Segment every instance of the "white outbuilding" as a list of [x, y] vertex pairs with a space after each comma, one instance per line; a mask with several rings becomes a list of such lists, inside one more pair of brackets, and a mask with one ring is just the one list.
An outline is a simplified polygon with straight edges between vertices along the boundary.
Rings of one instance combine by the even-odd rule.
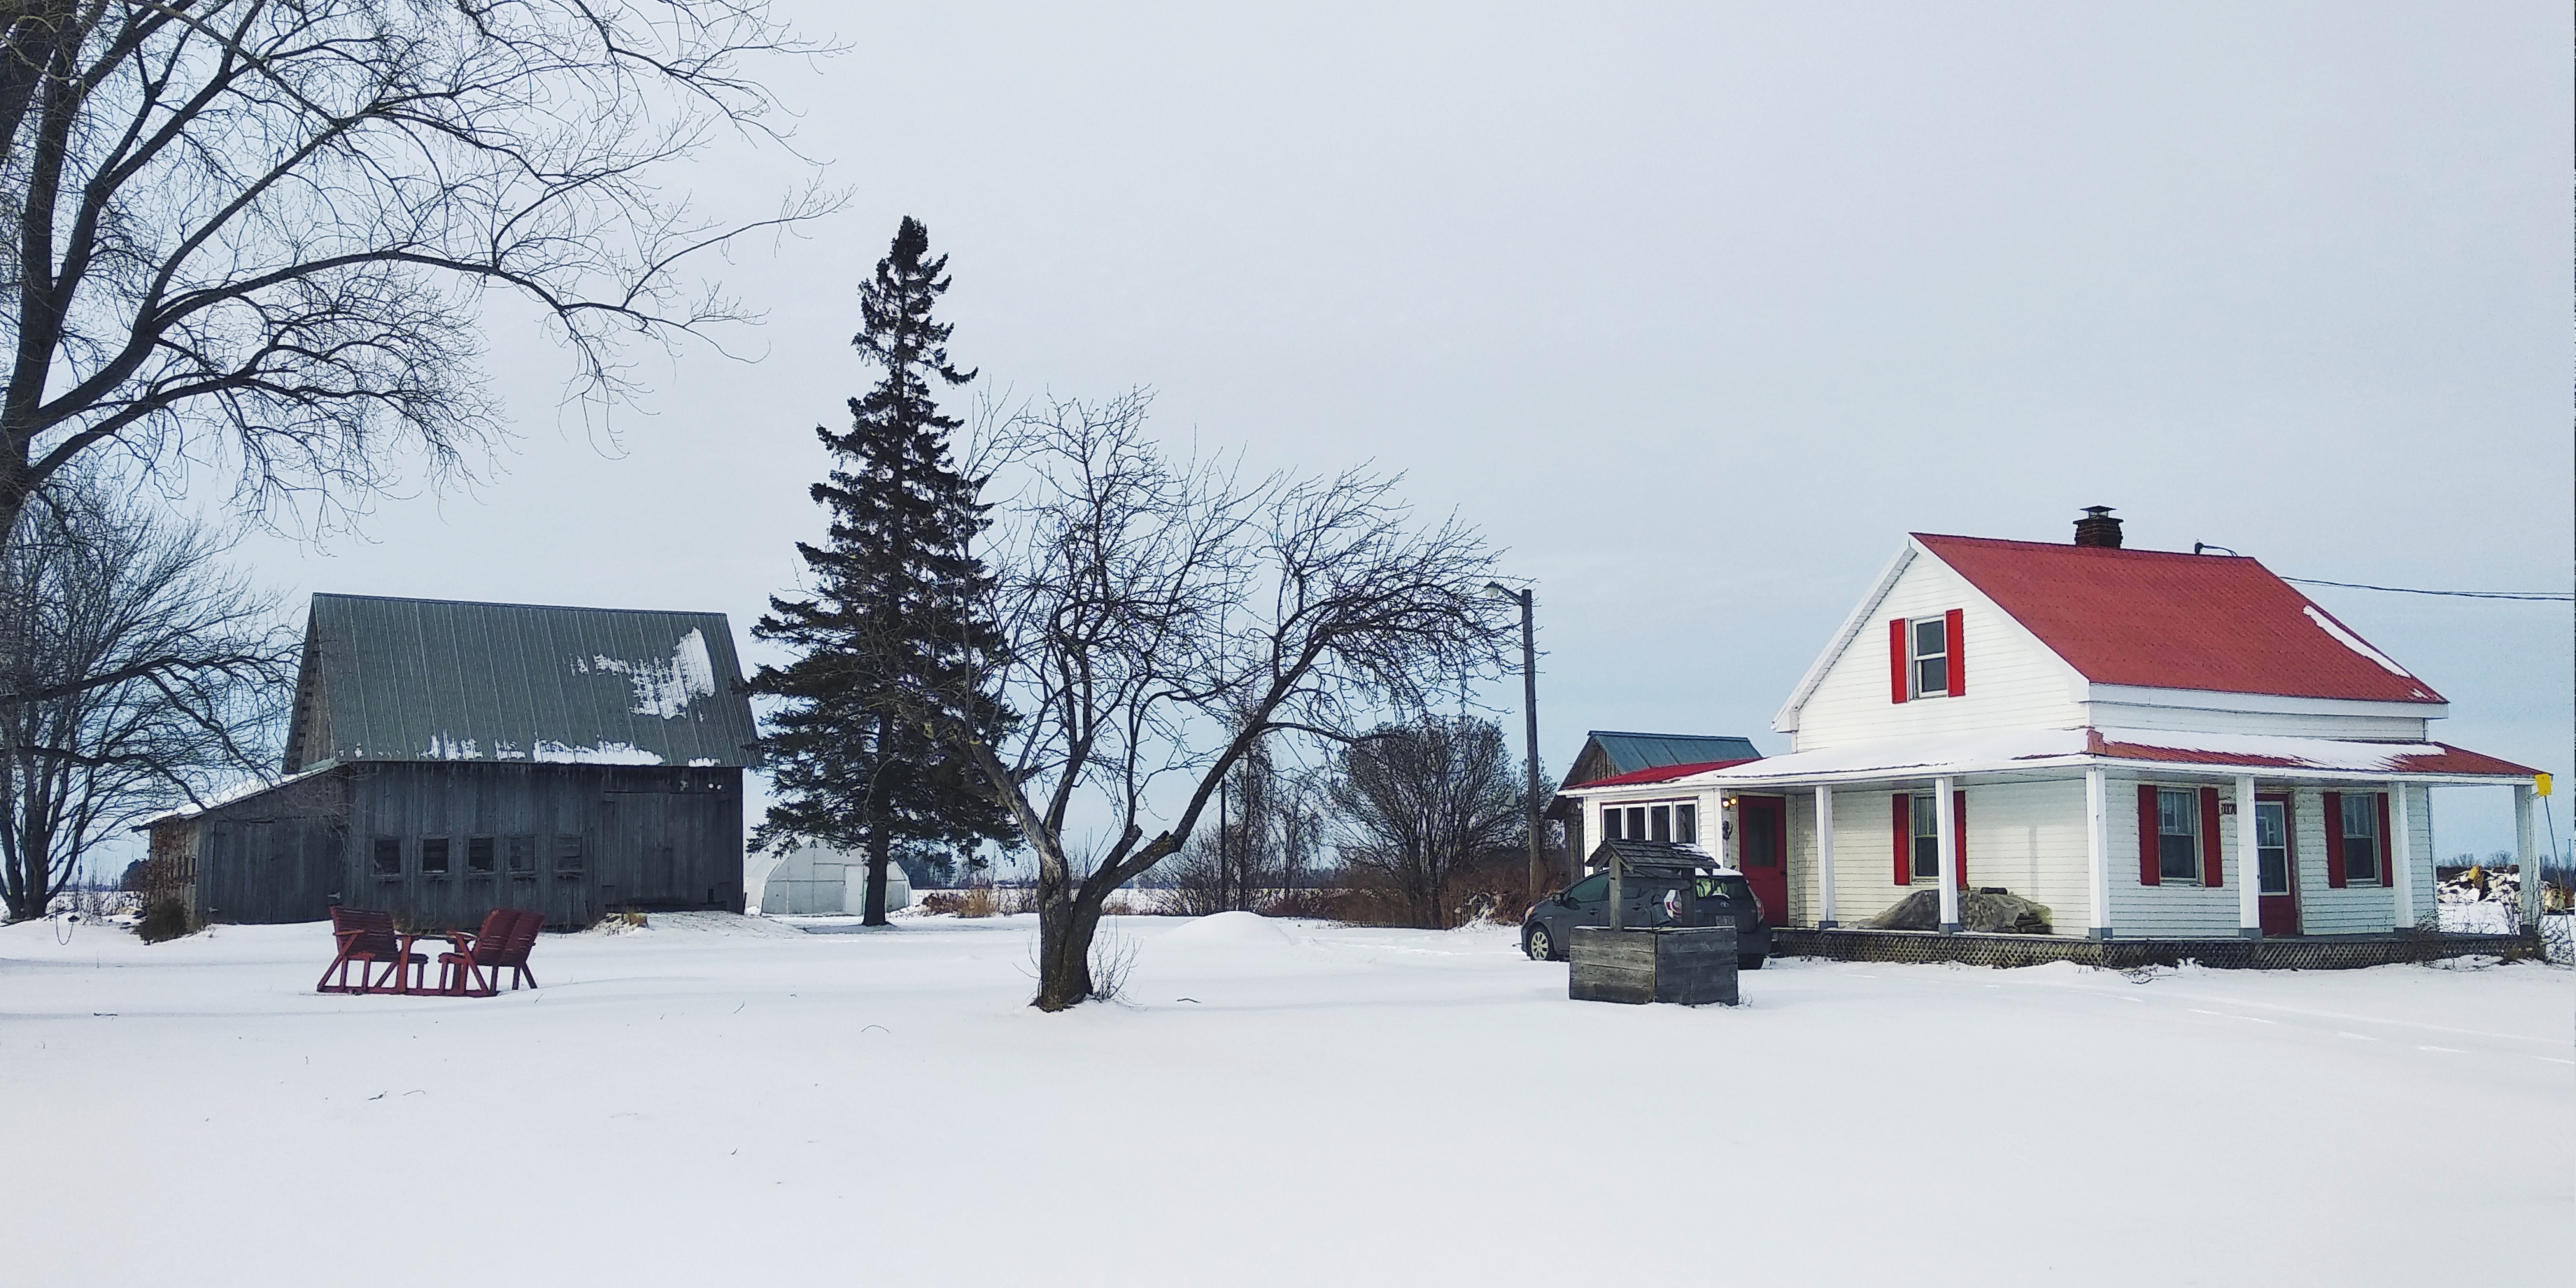
[[[760, 912], [772, 915], [831, 915], [864, 913], [866, 870], [865, 855], [821, 844], [807, 844], [777, 856], [765, 876], [757, 878], [755, 900]], [[887, 912], [909, 906], [911, 894], [908, 877], [900, 864], [888, 864]]]

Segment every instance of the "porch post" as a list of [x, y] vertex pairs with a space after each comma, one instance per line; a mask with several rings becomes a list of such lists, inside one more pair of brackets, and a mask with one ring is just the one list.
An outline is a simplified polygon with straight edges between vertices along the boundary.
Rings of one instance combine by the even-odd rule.
[[[1833, 806], [1830, 786], [1820, 784], [1814, 789], [1815, 805], [1816, 850], [1820, 887], [1820, 910], [1816, 924], [1820, 928], [1833, 928], [1837, 926], [1833, 840]], [[2518, 789], [2527, 792], [2528, 788]]]
[[2248, 774], [2235, 779], [2235, 829], [2240, 935], [2248, 939], [2261, 938], [2260, 893], [2260, 875], [2255, 779]]
[[2411, 845], [2411, 811], [2405, 782], [2390, 782], [2388, 786], [2391, 807], [2391, 825], [2395, 835], [2390, 839], [2395, 881], [2395, 929], [2402, 930], [2413, 928], [2415, 921], [2413, 886], [2414, 858]]
[[2527, 934], [2537, 932], [2539, 925], [2541, 886], [2537, 849], [2537, 836], [2535, 816], [2536, 792], [2533, 783], [2525, 782], [2513, 786], [2516, 833], [2516, 859], [2519, 876], [2519, 892], [2520, 928]]
[[2089, 906], [2087, 936], [2098, 941], [2111, 938], [2108, 903], [2107, 785], [2105, 772], [2099, 768], [2089, 768], [2085, 776], [2087, 815], [2086, 844]]
[[1940, 932], [1947, 934], [1959, 932], [1959, 894], [1955, 856], [1957, 852], [1956, 820], [1953, 805], [1954, 780], [1948, 776], [1935, 779], [1936, 826], [1939, 857], [1938, 870]]

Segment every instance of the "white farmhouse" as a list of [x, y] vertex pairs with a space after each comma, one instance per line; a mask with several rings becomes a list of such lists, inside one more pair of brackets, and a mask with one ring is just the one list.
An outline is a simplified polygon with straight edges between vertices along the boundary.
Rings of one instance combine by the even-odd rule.
[[1925, 888], [1937, 890], [1941, 928], [1957, 931], [1961, 890], [2000, 889], [2050, 906], [2055, 935], [2127, 940], [2378, 934], [2432, 923], [2430, 786], [2487, 783], [2513, 792], [2526, 871], [2534, 861], [2534, 770], [2427, 739], [2428, 722], [2448, 714], [2442, 695], [2251, 558], [2123, 550], [2118, 520], [2093, 507], [2070, 545], [1914, 534], [1794, 689], [1774, 723], [1794, 741], [1789, 754], [1691, 773], [1573, 787], [1587, 836], [1632, 809], [1690, 802], [1699, 818], [1719, 817], [1726, 856], [1785, 893], [1765, 918], [1789, 927], [1851, 927]]

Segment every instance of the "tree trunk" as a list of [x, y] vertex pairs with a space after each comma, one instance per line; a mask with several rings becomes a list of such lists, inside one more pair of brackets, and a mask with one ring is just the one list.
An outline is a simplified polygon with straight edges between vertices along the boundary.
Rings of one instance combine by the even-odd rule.
[[1040, 990], [1033, 1004], [1043, 1011], [1063, 1011], [1092, 998], [1095, 986], [1089, 967], [1089, 953], [1110, 886], [1087, 880], [1067, 896], [1059, 885], [1052, 899], [1042, 887], [1040, 915]]
[[863, 926], [882, 926], [887, 924], [888, 867], [890, 860], [891, 837], [882, 829], [873, 829], [868, 842], [863, 912]]

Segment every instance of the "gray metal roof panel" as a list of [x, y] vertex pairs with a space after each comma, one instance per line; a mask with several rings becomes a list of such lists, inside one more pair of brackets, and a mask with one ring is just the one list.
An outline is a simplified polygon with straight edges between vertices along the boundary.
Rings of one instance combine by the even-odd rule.
[[519, 760], [744, 766], [756, 734], [727, 618], [723, 614], [496, 604], [315, 594], [306, 646], [319, 655], [329, 713], [327, 744], [301, 748], [304, 763], [322, 760]]
[[1760, 754], [1748, 739], [1738, 736], [1655, 734], [1611, 731], [1591, 731], [1590, 738], [1600, 745], [1614, 766], [1615, 774], [1673, 765], [1759, 758]]

